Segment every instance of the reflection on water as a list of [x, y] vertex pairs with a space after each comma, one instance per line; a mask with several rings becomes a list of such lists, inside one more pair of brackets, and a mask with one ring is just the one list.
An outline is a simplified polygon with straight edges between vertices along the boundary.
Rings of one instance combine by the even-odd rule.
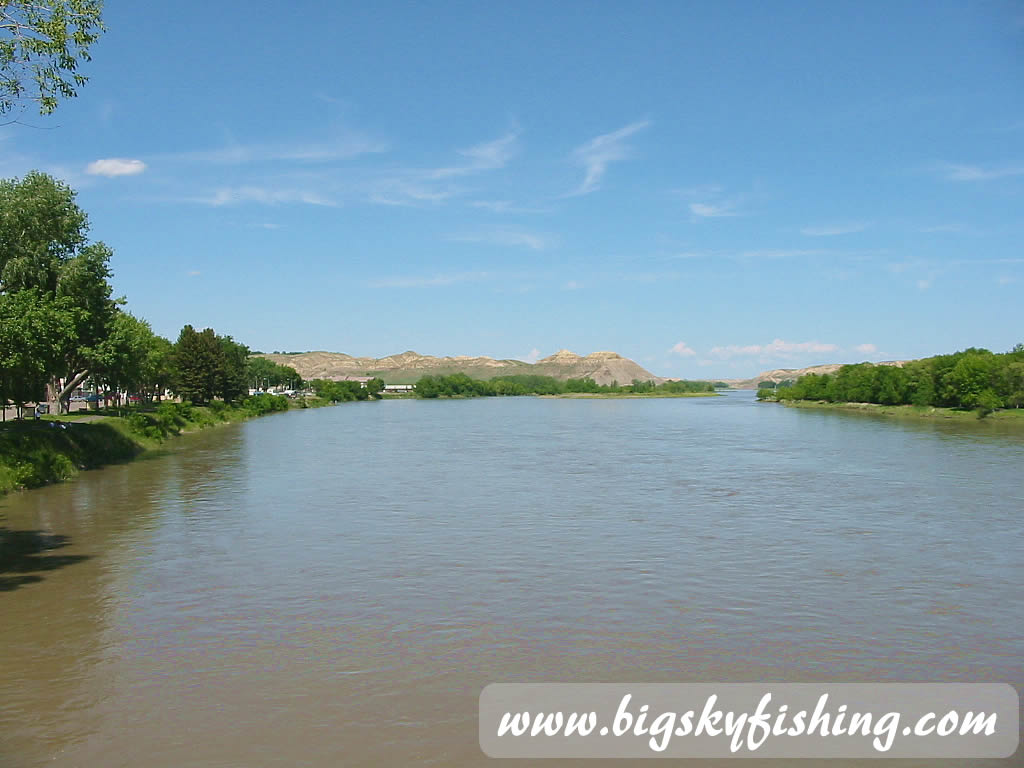
[[192, 436], [158, 459], [82, 475], [76, 482], [0, 500], [0, 616], [0, 765], [105, 765], [480, 765], [486, 761], [476, 745], [476, 696], [488, 681], [981, 681], [1024, 682], [1021, 442], [973, 425], [907, 423], [754, 404], [746, 392], [719, 399], [390, 401], [284, 414]]

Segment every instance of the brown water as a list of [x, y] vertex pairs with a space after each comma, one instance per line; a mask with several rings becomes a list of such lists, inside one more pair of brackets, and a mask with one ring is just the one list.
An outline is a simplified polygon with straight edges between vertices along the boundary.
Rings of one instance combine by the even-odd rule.
[[207, 766], [480, 765], [488, 762], [477, 748], [476, 697], [488, 682], [994, 681], [1024, 684], [1024, 438], [983, 425], [904, 422], [754, 403], [747, 392], [716, 399], [392, 401], [282, 414], [181, 439], [164, 456], [81, 475], [75, 482], [0, 499], [0, 766]]

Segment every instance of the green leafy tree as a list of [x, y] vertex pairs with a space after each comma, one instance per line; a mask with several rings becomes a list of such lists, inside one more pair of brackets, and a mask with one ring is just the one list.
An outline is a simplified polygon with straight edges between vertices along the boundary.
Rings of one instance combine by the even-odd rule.
[[385, 382], [381, 379], [376, 377], [370, 379], [366, 384], [366, 392], [372, 397], [376, 399], [380, 398], [385, 386]]
[[172, 360], [172, 388], [183, 400], [191, 402], [196, 405], [203, 405], [211, 401], [217, 393], [222, 363], [223, 351], [221, 344], [213, 330], [208, 328], [199, 333], [190, 325], [186, 325], [182, 330], [175, 345]]
[[172, 347], [169, 341], [154, 334], [148, 322], [126, 312], [118, 311], [115, 316], [110, 333], [102, 344], [97, 356], [102, 362], [95, 376], [110, 389], [140, 394], [151, 400], [154, 395], [169, 386], [169, 355]]
[[235, 402], [247, 394], [247, 372], [246, 368], [249, 352], [248, 346], [237, 343], [229, 336], [218, 336], [217, 340], [220, 348], [220, 356], [217, 371], [217, 383], [215, 393], [226, 402]]
[[74, 318], [64, 302], [56, 301], [34, 288], [7, 294], [0, 294], [0, 405], [11, 401], [20, 407], [29, 402], [37, 402], [42, 399], [50, 372], [57, 363], [59, 352], [74, 331]]
[[266, 358], [257, 356], [248, 358], [246, 369], [246, 375], [248, 386], [257, 389], [263, 389], [269, 387], [289, 386], [298, 387], [303, 383], [301, 377], [294, 368], [278, 364]]
[[88, 78], [78, 72], [78, 63], [90, 60], [90, 47], [104, 30], [101, 16], [102, 0], [0, 0], [0, 114], [9, 113], [19, 105], [30, 103], [37, 104], [40, 114], [51, 114], [56, 108], [60, 98], [74, 98], [77, 94], [76, 89], [86, 83]]
[[0, 293], [7, 294], [35, 288], [41, 297], [54, 301], [51, 305], [73, 313], [74, 333], [63, 338], [64, 344], [48, 370], [56, 399], [66, 410], [69, 393], [104, 363], [102, 344], [112, 329], [117, 303], [112, 297], [109, 263], [112, 253], [103, 243], [87, 243], [88, 218], [75, 202], [75, 193], [66, 185], [45, 174], [32, 171], [22, 179], [0, 180]]

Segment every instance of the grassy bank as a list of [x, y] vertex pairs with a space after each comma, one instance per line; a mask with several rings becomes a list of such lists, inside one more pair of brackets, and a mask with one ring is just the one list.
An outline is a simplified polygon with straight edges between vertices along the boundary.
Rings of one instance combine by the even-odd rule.
[[975, 410], [906, 405], [891, 406], [868, 403], [834, 403], [800, 400], [783, 401], [787, 407], [807, 409], [817, 409], [838, 410], [873, 414], [906, 419], [923, 419], [953, 421], [971, 421], [976, 422], [980, 419], [989, 422], [1024, 427], [1024, 409], [1008, 409], [995, 411], [983, 416]]
[[15, 490], [33, 488], [70, 479], [80, 471], [128, 461], [178, 435], [217, 425], [241, 421], [269, 413], [326, 404], [319, 400], [293, 401], [281, 396], [262, 395], [248, 398], [237, 406], [216, 402], [203, 407], [167, 402], [154, 406], [83, 412], [34, 420], [11, 421], [0, 425], [0, 495]]

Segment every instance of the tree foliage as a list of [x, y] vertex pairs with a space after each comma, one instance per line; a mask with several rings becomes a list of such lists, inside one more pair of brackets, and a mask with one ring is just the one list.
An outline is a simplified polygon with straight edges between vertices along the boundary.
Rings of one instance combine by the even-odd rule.
[[73, 98], [88, 79], [78, 71], [79, 62], [90, 61], [90, 47], [99, 37], [104, 29], [101, 16], [102, 0], [0, 0], [0, 114], [9, 113], [21, 104], [35, 103], [41, 114], [50, 114], [56, 109], [61, 98]]
[[66, 302], [57, 301], [34, 288], [0, 296], [0, 405], [12, 402], [19, 405], [44, 399], [45, 388], [52, 370], [59, 364], [58, 355], [74, 332], [74, 318]]
[[61, 316], [49, 325], [64, 328], [65, 332], [47, 337], [54, 347], [46, 349], [45, 362], [49, 378], [65, 380], [57, 399], [66, 404], [70, 391], [88, 376], [107, 365], [105, 343], [112, 330], [118, 304], [112, 297], [109, 263], [112, 253], [102, 242], [88, 243], [88, 218], [75, 202], [75, 193], [65, 184], [43, 173], [30, 172], [22, 179], [0, 180], [0, 294], [10, 299], [25, 291], [35, 291], [36, 300]]
[[604, 394], [676, 394], [714, 392], [713, 383], [703, 381], [667, 381], [657, 385], [652, 381], [635, 380], [629, 385], [621, 386], [614, 382], [608, 385], [599, 385], [591, 378], [561, 380], [546, 376], [529, 374], [501, 376], [488, 380], [476, 380], [461, 372], [447, 376], [424, 376], [415, 384], [414, 393], [421, 398], [537, 395], [555, 395], [569, 393]]
[[184, 400], [197, 405], [202, 405], [212, 401], [216, 394], [223, 351], [214, 331], [208, 328], [199, 333], [190, 325], [186, 325], [182, 330], [175, 345], [172, 360], [173, 371], [172, 386], [175, 392]]
[[262, 389], [285, 386], [296, 388], [302, 385], [303, 381], [301, 377], [294, 368], [276, 363], [264, 357], [249, 357], [246, 368], [246, 376], [249, 387], [256, 389]]
[[909, 405], [974, 409], [984, 414], [1000, 408], [1024, 406], [1024, 345], [1018, 344], [1009, 352], [997, 355], [986, 349], [972, 348], [949, 355], [943, 355], [911, 362], [902, 367], [874, 365], [867, 363], [843, 366], [834, 375], [810, 374], [802, 377], [791, 387], [777, 389], [773, 394], [780, 400], [814, 400], [830, 402], [858, 402], [888, 405]]

